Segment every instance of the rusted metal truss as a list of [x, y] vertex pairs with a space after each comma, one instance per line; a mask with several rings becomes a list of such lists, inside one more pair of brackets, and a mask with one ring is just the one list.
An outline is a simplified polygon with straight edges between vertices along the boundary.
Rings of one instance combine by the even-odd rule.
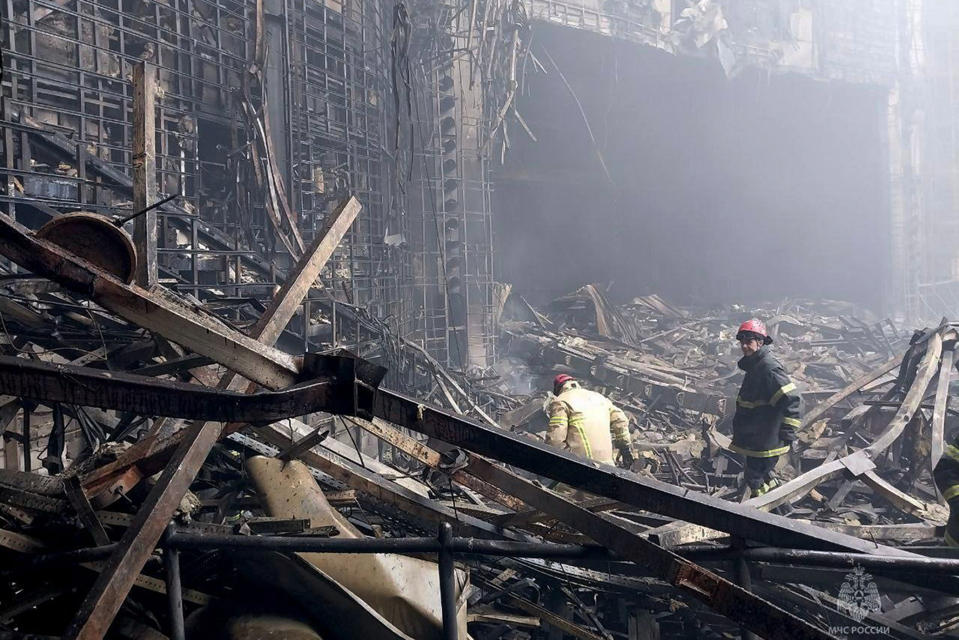
[[[145, 289], [125, 282], [53, 243], [42, 240], [8, 216], [0, 214], [0, 252], [21, 266], [55, 281], [72, 291], [88, 296], [126, 320], [152, 331], [228, 367], [233, 371], [269, 389], [287, 388], [298, 381], [300, 365], [292, 356], [271, 347], [321, 269], [359, 212], [359, 202], [351, 198], [339, 207], [274, 300], [255, 328], [256, 335], [251, 337], [236, 331], [212, 315], [205, 314], [177, 296], [160, 288]], [[103, 637], [175, 509], [222, 431], [219, 422], [194, 422], [180, 439], [162, 474], [77, 613], [66, 637], [90, 639]], [[221, 386], [229, 388], [233, 380], [232, 374]], [[171, 400], [169, 387], [166, 400]], [[162, 410], [152, 415], [165, 415]]]

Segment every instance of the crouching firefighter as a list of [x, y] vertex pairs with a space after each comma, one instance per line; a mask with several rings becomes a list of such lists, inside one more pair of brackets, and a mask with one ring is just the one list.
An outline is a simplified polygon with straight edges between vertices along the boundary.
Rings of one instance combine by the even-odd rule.
[[752, 319], [740, 325], [736, 338], [740, 343], [743, 355], [737, 365], [746, 373], [737, 399], [733, 425], [732, 449], [745, 457], [745, 481], [753, 497], [762, 495], [777, 486], [779, 482], [774, 470], [780, 456], [788, 452], [796, 437], [795, 429], [800, 426], [799, 412], [800, 398], [782, 365], [771, 353], [769, 346], [774, 340], [769, 336], [763, 321]]
[[547, 443], [558, 448], [568, 449], [571, 453], [606, 464], [615, 465], [613, 450], [614, 445], [621, 455], [621, 465], [628, 469], [635, 460], [635, 453], [631, 443], [626, 414], [602, 394], [582, 388], [576, 380], [564, 373], [554, 378], [553, 392], [555, 397], [549, 404], [547, 410], [549, 422], [546, 438]]
[[946, 500], [949, 507], [949, 517], [946, 525], [945, 536], [945, 543], [952, 547], [959, 547], [959, 435], [958, 433], [951, 443], [945, 449], [942, 456], [936, 465], [933, 473], [936, 484], [944, 500]]

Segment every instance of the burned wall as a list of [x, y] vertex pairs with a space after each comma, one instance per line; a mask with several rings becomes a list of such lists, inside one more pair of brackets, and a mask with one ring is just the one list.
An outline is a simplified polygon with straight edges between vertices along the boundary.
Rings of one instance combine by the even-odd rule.
[[881, 304], [889, 245], [886, 164], [880, 133], [884, 116], [885, 92], [863, 86], [817, 82], [796, 76], [770, 77], [749, 71], [729, 81], [716, 60], [692, 60], [553, 27], [538, 27], [533, 52], [543, 63], [546, 73], [529, 72], [520, 107], [539, 142], [515, 135], [512, 152], [496, 174], [497, 245], [500, 275], [525, 289], [551, 296], [589, 282], [615, 282], [613, 292], [624, 296], [652, 292], [710, 304], [802, 295], [845, 298], [873, 306]]

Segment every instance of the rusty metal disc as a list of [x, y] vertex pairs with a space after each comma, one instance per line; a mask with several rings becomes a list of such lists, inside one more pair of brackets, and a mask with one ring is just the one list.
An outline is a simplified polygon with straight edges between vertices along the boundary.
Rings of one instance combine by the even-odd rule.
[[108, 272], [127, 283], [133, 282], [137, 259], [136, 250], [131, 237], [125, 231], [113, 224], [110, 218], [91, 212], [77, 212], [60, 216], [50, 221], [36, 232], [37, 237], [51, 242], [82, 258]]

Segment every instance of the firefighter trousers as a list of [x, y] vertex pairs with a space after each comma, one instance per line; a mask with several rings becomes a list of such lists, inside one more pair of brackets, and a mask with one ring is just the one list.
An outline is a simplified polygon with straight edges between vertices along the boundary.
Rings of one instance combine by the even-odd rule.
[[946, 525], [945, 538], [946, 544], [953, 547], [959, 547], [959, 495], [947, 501], [950, 512], [949, 518]]
[[745, 462], [744, 481], [751, 491], [753, 497], [762, 495], [780, 484], [774, 470], [780, 456], [768, 457], [757, 457], [745, 456]]

